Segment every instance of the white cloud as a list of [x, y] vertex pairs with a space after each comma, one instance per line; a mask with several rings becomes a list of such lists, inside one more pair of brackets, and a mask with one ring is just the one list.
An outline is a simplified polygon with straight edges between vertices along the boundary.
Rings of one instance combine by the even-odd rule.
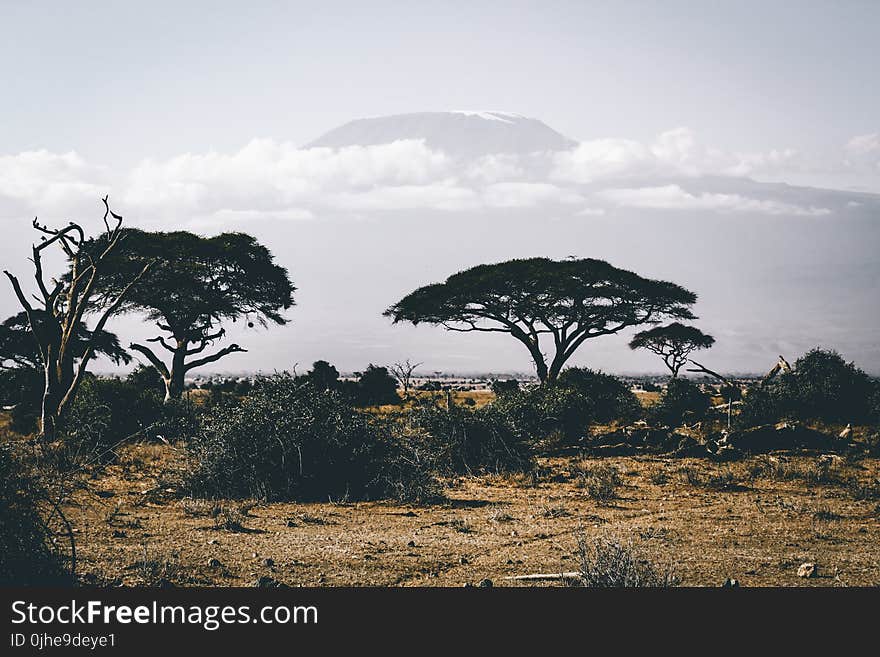
[[805, 207], [773, 200], [765, 200], [746, 197], [736, 194], [703, 193], [691, 194], [678, 185], [635, 188], [618, 188], [599, 191], [594, 195], [600, 199], [620, 206], [638, 208], [672, 210], [698, 210], [732, 212], [745, 212], [772, 215], [820, 216], [830, 214], [830, 210], [811, 206]]
[[583, 197], [575, 191], [547, 183], [505, 182], [490, 185], [483, 192], [483, 201], [489, 207], [499, 208], [530, 207], [545, 203], [577, 203], [583, 201]]
[[586, 207], [575, 213], [575, 216], [604, 216], [606, 213], [606, 209], [599, 207]]
[[127, 202], [147, 206], [178, 205], [184, 208], [241, 209], [277, 208], [339, 190], [365, 188], [380, 185], [415, 185], [428, 184], [444, 175], [450, 166], [450, 161], [443, 153], [432, 151], [420, 140], [405, 140], [374, 146], [354, 146], [337, 149], [322, 148], [300, 149], [289, 143], [258, 138], [234, 154], [207, 153], [202, 155], [184, 154], [163, 162], [145, 161], [131, 173], [125, 198]]
[[[704, 175], [749, 176], [761, 172], [783, 172], [805, 166], [799, 152], [789, 148], [756, 153], [734, 153], [703, 146], [689, 128], [675, 128], [646, 142], [615, 138], [590, 140], [562, 153], [494, 154], [460, 162], [428, 147], [424, 141], [408, 139], [380, 145], [304, 149], [274, 139], [254, 139], [235, 152], [186, 153], [163, 160], [144, 160], [130, 170], [117, 172], [85, 162], [78, 154], [33, 151], [0, 157], [0, 217], [18, 217], [36, 214], [57, 220], [61, 211], [74, 217], [95, 214], [99, 197], [109, 192], [117, 207], [130, 217], [157, 227], [172, 221], [209, 226], [247, 223], [260, 217], [281, 221], [311, 220], [329, 213], [357, 214], [410, 209], [432, 209], [450, 211], [536, 207], [546, 205], [578, 204], [577, 216], [602, 216], [609, 204], [633, 207], [814, 216], [829, 213], [827, 209], [791, 200], [752, 198], [756, 193], [698, 193], [685, 191], [687, 179]], [[846, 146], [847, 161], [838, 160], [837, 169], [871, 178], [880, 162], [880, 134], [855, 136]]]
[[70, 210], [70, 205], [77, 206], [83, 201], [95, 202], [107, 192], [107, 187], [101, 180], [104, 176], [103, 172], [89, 165], [75, 152], [59, 154], [43, 150], [22, 152], [14, 155], [0, 156], [0, 197], [26, 208], [36, 207], [51, 212], [63, 209]]
[[337, 209], [349, 211], [372, 211], [418, 209], [436, 209], [449, 211], [471, 209], [481, 206], [479, 198], [474, 190], [456, 184], [453, 179], [430, 184], [418, 185], [384, 186], [361, 192], [339, 192], [324, 200], [326, 204]]
[[465, 174], [467, 178], [488, 183], [519, 178], [526, 174], [520, 163], [520, 158], [514, 154], [491, 154], [480, 157], [467, 166]]
[[560, 180], [582, 183], [587, 183], [603, 178], [631, 176], [640, 173], [648, 173], [654, 167], [654, 159], [649, 149], [637, 141], [622, 139], [599, 139], [581, 143], [572, 150], [554, 154], [554, 167], [550, 176]]
[[661, 133], [650, 144], [628, 139], [600, 139], [583, 142], [573, 149], [555, 154], [551, 175], [554, 179], [585, 183], [616, 178], [628, 178], [650, 176], [687, 176], [692, 177], [705, 175], [746, 176], [800, 167], [800, 154], [794, 149], [772, 150], [765, 153], [732, 153], [701, 145], [691, 129], [680, 127]]
[[846, 165], [857, 168], [880, 169], [880, 133], [873, 133], [856, 136], [850, 139], [845, 146]]

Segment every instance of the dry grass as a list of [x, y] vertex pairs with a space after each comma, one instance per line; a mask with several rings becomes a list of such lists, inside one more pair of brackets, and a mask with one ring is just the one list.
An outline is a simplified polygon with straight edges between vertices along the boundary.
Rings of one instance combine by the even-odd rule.
[[[782, 467], [768, 467], [764, 457], [724, 465], [696, 459], [669, 460], [657, 457], [622, 457], [582, 460], [567, 457], [541, 460], [542, 474], [528, 481], [502, 477], [460, 478], [449, 482], [447, 504], [417, 507], [378, 502], [351, 504], [269, 503], [243, 508], [234, 500], [184, 501], [156, 483], [174, 464], [175, 452], [166, 446], [130, 446], [122, 457], [127, 466], [111, 465], [95, 471], [88, 488], [75, 494], [65, 511], [76, 528], [83, 581], [107, 584], [248, 585], [266, 572], [265, 560], [272, 560], [271, 577], [290, 586], [396, 585], [457, 586], [489, 578], [497, 585], [516, 585], [505, 576], [578, 570], [578, 535], [589, 542], [610, 534], [635, 538], [639, 558], [661, 566], [672, 561], [681, 584], [717, 586], [730, 576], [744, 585], [820, 586], [880, 584], [880, 506], [876, 497], [880, 460], [836, 461], [829, 476], [816, 456], [787, 457]], [[618, 482], [609, 502], [591, 497], [580, 480], [591, 477]], [[797, 578], [796, 567], [806, 560], [820, 564], [819, 578]], [[215, 508], [228, 508], [245, 531], [227, 531], [225, 514]], [[679, 470], [690, 468], [693, 482]]]

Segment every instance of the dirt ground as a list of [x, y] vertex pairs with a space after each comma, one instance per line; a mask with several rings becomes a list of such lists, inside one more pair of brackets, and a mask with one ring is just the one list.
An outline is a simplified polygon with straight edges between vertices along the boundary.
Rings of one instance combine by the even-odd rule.
[[[209, 502], [178, 499], [173, 491], [155, 487], [174, 450], [166, 445], [133, 445], [122, 451], [118, 464], [98, 470], [65, 510], [76, 530], [80, 577], [87, 583], [138, 585], [206, 585], [251, 586], [262, 576], [289, 586], [460, 586], [490, 578], [495, 586], [522, 585], [509, 576], [577, 570], [577, 537], [614, 536], [629, 542], [646, 558], [661, 567], [670, 567], [685, 586], [717, 586], [730, 576], [745, 586], [836, 586], [880, 584], [880, 505], [876, 496], [880, 459], [835, 460], [817, 482], [809, 475], [824, 458], [820, 455], [757, 457], [730, 464], [656, 457], [556, 458], [542, 461], [541, 476], [463, 478], [448, 483], [448, 504], [414, 507], [386, 503], [320, 504]], [[601, 463], [616, 466], [622, 481], [613, 500], [596, 501], [578, 484], [577, 471]], [[798, 578], [798, 565], [809, 560], [818, 564], [818, 577]]]

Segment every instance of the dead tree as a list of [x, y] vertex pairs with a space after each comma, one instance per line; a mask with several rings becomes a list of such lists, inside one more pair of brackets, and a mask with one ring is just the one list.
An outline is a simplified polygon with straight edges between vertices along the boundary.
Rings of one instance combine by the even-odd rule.
[[[720, 374], [707, 368], [701, 364], [691, 359], [687, 359], [697, 368], [690, 368], [686, 371], [706, 374], [713, 377], [722, 382], [722, 384], [732, 391], [735, 386], [726, 378]], [[727, 428], [730, 429], [731, 425], [732, 412], [733, 394], [728, 395], [727, 420]]]
[[408, 399], [414, 370], [418, 368], [423, 363], [412, 363], [408, 358], [405, 362], [395, 362], [390, 368], [392, 373], [395, 377], [402, 388], [404, 393], [404, 399]]
[[793, 370], [790, 365], [784, 357], [780, 354], [779, 359], [775, 365], [761, 381], [758, 387], [763, 387], [776, 376], [781, 372], [789, 373]]
[[[87, 241], [82, 226], [72, 222], [60, 229], [51, 229], [34, 219], [32, 225], [41, 235], [41, 242], [32, 246], [32, 260], [35, 279], [39, 293], [31, 296], [39, 305], [33, 306], [16, 276], [4, 270], [11, 283], [16, 296], [27, 315], [30, 328], [38, 348], [45, 383], [42, 400], [40, 431], [46, 441], [54, 439], [61, 420], [75, 395], [88, 365], [97, 350], [96, 337], [101, 335], [107, 322], [119, 308], [127, 292], [155, 262], [147, 262], [118, 294], [111, 298], [97, 294], [96, 287], [105, 260], [118, 246], [123, 235], [121, 228], [123, 217], [110, 210], [107, 196], [102, 199], [105, 209], [103, 219], [105, 230], [100, 239]], [[60, 279], [52, 279], [47, 285], [42, 266], [43, 252], [54, 244], [61, 248], [69, 262], [69, 271]], [[92, 311], [99, 312], [98, 321], [84, 345], [78, 330], [85, 314]]]

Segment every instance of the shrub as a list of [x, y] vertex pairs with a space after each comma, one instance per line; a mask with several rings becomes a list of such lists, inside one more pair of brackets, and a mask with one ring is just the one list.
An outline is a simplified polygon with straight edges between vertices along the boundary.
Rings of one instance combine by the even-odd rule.
[[540, 386], [505, 395], [496, 400], [491, 407], [501, 415], [512, 431], [523, 439], [532, 441], [547, 440], [569, 444], [586, 435], [593, 419], [592, 406], [588, 399], [574, 389], [555, 386]]
[[62, 435], [70, 452], [80, 458], [90, 456], [109, 461], [113, 455], [111, 448], [127, 438], [151, 438], [160, 436], [169, 441], [189, 437], [194, 433], [198, 424], [198, 415], [195, 407], [186, 400], [174, 400], [163, 404], [163, 395], [153, 387], [143, 387], [142, 379], [133, 381], [111, 378], [105, 379], [89, 376], [82, 383], [62, 425]]
[[880, 394], [877, 383], [852, 363], [846, 362], [837, 352], [815, 348], [797, 360], [792, 371], [779, 376], [765, 385], [752, 387], [745, 396], [737, 425], [744, 427], [777, 422], [783, 419], [862, 423], [876, 421], [880, 415]]
[[0, 406], [12, 406], [11, 419], [11, 429], [16, 432], [22, 434], [34, 433], [38, 428], [38, 422], [40, 415], [41, 398], [43, 389], [43, 375], [40, 370], [29, 368], [14, 368], [16, 369], [0, 370]]
[[239, 401], [220, 404], [206, 413], [196, 436], [187, 443], [189, 462], [182, 484], [184, 491], [199, 497], [258, 498], [269, 500], [289, 500], [366, 499], [392, 496], [418, 498], [428, 496], [423, 470], [407, 446], [380, 433], [365, 414], [358, 413], [336, 393], [321, 391], [286, 374], [279, 374], [256, 382], [253, 390]]
[[318, 360], [313, 363], [312, 368], [306, 375], [314, 386], [320, 391], [335, 390], [339, 390], [339, 373], [337, 369], [327, 361], [323, 360]]
[[576, 469], [575, 474], [577, 478], [576, 482], [578, 486], [585, 489], [590, 497], [600, 503], [606, 504], [617, 497], [617, 489], [622, 482], [618, 468], [612, 465], [603, 463], [599, 464], [586, 464]]
[[59, 585], [69, 580], [62, 557], [55, 551], [50, 549], [52, 536], [41, 518], [37, 505], [41, 492], [35, 481], [25, 473], [20, 464], [6, 448], [0, 448], [0, 586], [34, 586]]
[[684, 423], [694, 422], [704, 418], [710, 406], [710, 398], [694, 383], [686, 379], [675, 378], [670, 380], [658, 401], [650, 410], [650, 417], [656, 422], [669, 426], [678, 426]]
[[529, 444], [522, 435], [511, 430], [504, 416], [491, 406], [475, 409], [454, 406], [447, 410], [427, 401], [413, 409], [406, 417], [408, 424], [419, 433], [428, 449], [433, 467], [443, 474], [476, 474], [529, 471], [535, 465]]
[[636, 396], [624, 382], [614, 376], [589, 369], [572, 367], [565, 370], [560, 374], [557, 385], [561, 387], [573, 390], [584, 396], [590, 403], [593, 422], [606, 423], [616, 420], [628, 423], [641, 417], [642, 408]]
[[399, 404], [401, 400], [397, 392], [397, 381], [385, 367], [381, 367], [370, 364], [364, 372], [358, 373], [358, 381], [343, 381], [339, 383], [339, 389], [342, 395], [352, 404], [363, 407], [390, 404]]
[[157, 395], [165, 396], [165, 385], [161, 375], [154, 367], [141, 364], [137, 367], [126, 377], [125, 381], [136, 388], [146, 392], [151, 392]]
[[613, 538], [598, 538], [589, 543], [582, 535], [578, 540], [579, 584], [586, 587], [610, 588], [631, 587], [669, 587], [678, 585], [677, 579], [670, 570], [661, 570], [639, 555], [631, 544]]
[[519, 392], [521, 388], [519, 382], [515, 379], [509, 379], [507, 380], [494, 380], [491, 384], [491, 390], [496, 396], [500, 396], [512, 393]]

